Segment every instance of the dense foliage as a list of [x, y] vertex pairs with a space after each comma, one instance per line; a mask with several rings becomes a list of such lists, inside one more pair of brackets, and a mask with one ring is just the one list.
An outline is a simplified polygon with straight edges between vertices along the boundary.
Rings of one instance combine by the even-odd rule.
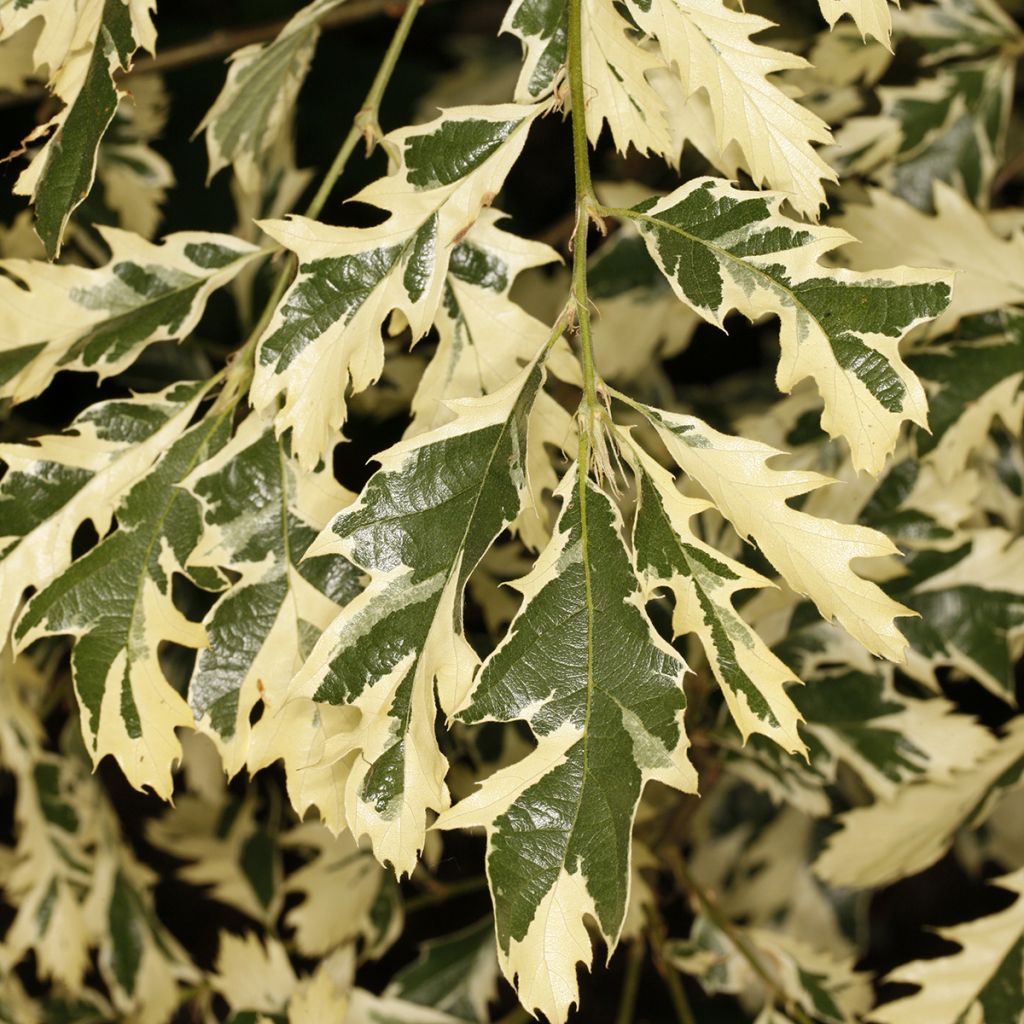
[[[528, 1020], [927, 1024], [1024, 1023], [1024, 732], [1017, 667], [1024, 647], [1024, 222], [1015, 75], [1024, 44], [1015, 4], [984, 0], [754, 0], [268, 1], [241, 7], [139, 0], [0, 0], [0, 97], [16, 150], [0, 240], [0, 1022], [430, 1023]], [[206, 186], [185, 136], [197, 124], [207, 152]]]

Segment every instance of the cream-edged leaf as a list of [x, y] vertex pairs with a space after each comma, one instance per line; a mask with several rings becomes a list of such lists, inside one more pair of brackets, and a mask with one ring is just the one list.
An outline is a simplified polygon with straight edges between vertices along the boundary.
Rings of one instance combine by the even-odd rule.
[[0, 34], [7, 36], [40, 15], [45, 21], [33, 55], [37, 66], [47, 66], [51, 93], [65, 104], [57, 115], [31, 133], [30, 140], [52, 133], [15, 184], [14, 192], [30, 197], [35, 207], [37, 231], [51, 260], [59, 254], [62, 238], [72, 212], [88, 196], [95, 178], [98, 146], [115, 113], [120, 98], [114, 75], [129, 70], [138, 47], [154, 52], [156, 34], [152, 21], [156, 0], [35, 0], [28, 4], [6, 5], [0, 13]]
[[818, 259], [851, 239], [845, 232], [799, 223], [780, 215], [781, 195], [743, 191], [717, 179], [705, 178], [693, 181], [665, 197], [636, 206], [627, 216], [637, 221], [651, 253], [680, 299], [707, 321], [721, 327], [728, 312], [735, 309], [753, 320], [770, 313], [779, 317], [781, 354], [775, 383], [787, 394], [804, 378], [812, 376], [825, 403], [821, 426], [832, 436], [844, 436], [850, 444], [855, 467], [877, 474], [894, 447], [903, 421], [926, 425], [925, 391], [901, 359], [898, 343], [913, 327], [941, 313], [950, 300], [950, 283], [939, 273], [901, 267], [867, 274], [824, 268]]
[[230, 163], [244, 188], [251, 193], [259, 187], [265, 158], [290, 123], [290, 114], [310, 66], [319, 34], [318, 20], [344, 0], [314, 0], [294, 14], [270, 43], [255, 43], [232, 53], [226, 82], [196, 132], [205, 131], [209, 163], [208, 180]]
[[1024, 311], [1012, 308], [966, 320], [954, 337], [941, 344], [937, 343], [908, 357], [908, 366], [924, 380], [929, 391], [931, 433], [917, 435], [917, 450], [943, 482], [965, 481], [964, 472], [972, 458], [986, 449], [991, 431], [997, 423], [1013, 437], [1020, 438], [1024, 424]]
[[171, 164], [149, 144], [162, 133], [168, 116], [169, 100], [160, 75], [137, 76], [132, 83], [131, 94], [122, 97], [113, 122], [100, 147], [97, 166], [97, 175], [102, 191], [102, 205], [113, 213], [118, 225], [147, 239], [153, 239], [162, 217], [162, 207], [176, 180]]
[[862, 173], [921, 210], [931, 210], [935, 181], [944, 181], [965, 194], [976, 207], [987, 207], [992, 181], [1002, 163], [1015, 77], [1015, 60], [995, 59], [969, 63], [951, 63], [940, 68], [936, 74], [906, 86], [884, 86], [877, 90], [881, 106], [880, 114], [851, 118], [836, 134], [835, 146], [825, 154], [842, 176]]
[[18, 259], [0, 260], [0, 396], [20, 403], [41, 393], [59, 370], [94, 371], [102, 379], [126, 369], [149, 343], [183, 338], [195, 328], [212, 293], [232, 280], [247, 264], [264, 254], [256, 247], [226, 235], [202, 232], [183, 232], [170, 235], [157, 245], [120, 229], [100, 227], [99, 232], [111, 251], [109, 262], [95, 269]]
[[[816, 218], [825, 197], [822, 180], [836, 181], [836, 175], [811, 144], [831, 142], [832, 137], [826, 124], [784, 91], [770, 76], [780, 71], [805, 67], [804, 58], [751, 41], [751, 36], [771, 26], [767, 19], [725, 5], [721, 0], [626, 0], [625, 7], [640, 28], [656, 41], [661, 55], [682, 81], [684, 99], [701, 90], [708, 99], [715, 127], [717, 150], [724, 152], [732, 144], [742, 153], [742, 162], [757, 185], [765, 184], [783, 194], [799, 212]], [[660, 110], [660, 105], [644, 104], [644, 110]]]
[[313, 804], [334, 833], [347, 826], [358, 839], [367, 834], [379, 859], [391, 863], [399, 874], [411, 872], [423, 847], [428, 813], [448, 807], [447, 763], [438, 748], [434, 730], [438, 703], [448, 715], [455, 711], [469, 690], [478, 658], [463, 635], [463, 594], [467, 578], [499, 533], [516, 518], [524, 502], [528, 424], [544, 375], [539, 359], [498, 392], [460, 403], [456, 420], [431, 432], [405, 441], [376, 457], [380, 466], [355, 503], [337, 515], [307, 553], [309, 557], [340, 556], [366, 572], [370, 583], [329, 625], [280, 702], [270, 704], [254, 730], [251, 768], [284, 757], [292, 803], [301, 815]]
[[[204, 419], [178, 437], [165, 438], [166, 452], [126, 493], [116, 506], [117, 529], [61, 573], [31, 599], [15, 628], [15, 638], [22, 647], [44, 636], [68, 634], [75, 638], [72, 668], [86, 746], [95, 764], [108, 754], [116, 759], [129, 782], [136, 788], [150, 787], [166, 800], [173, 790], [172, 767], [182, 754], [175, 728], [192, 726], [189, 707], [166, 677], [159, 656], [159, 645], [165, 641], [196, 649], [207, 643], [203, 626], [186, 618], [173, 603], [173, 574], [182, 572], [202, 530], [197, 499], [177, 486], [196, 463], [217, 450], [226, 442], [228, 426], [223, 416]], [[218, 586], [219, 575], [192, 573], [195, 583]], [[175, 420], [183, 428], [181, 412]], [[194, 385], [188, 389], [198, 399]]]
[[840, 816], [841, 829], [830, 836], [825, 849], [815, 862], [814, 871], [830, 885], [864, 888], [883, 886], [928, 868], [946, 852], [960, 826], [978, 826], [991, 810], [996, 797], [1009, 787], [1019, 785], [1024, 772], [1024, 723], [1017, 719], [1000, 740], [991, 742], [989, 752], [971, 768], [943, 781], [923, 781], [902, 787], [893, 799], [858, 808]]
[[429, 331], [444, 294], [452, 252], [486, 206], [491, 204], [524, 146], [531, 123], [550, 106], [542, 103], [530, 106], [514, 104], [452, 108], [428, 125], [401, 129], [386, 137], [385, 145], [401, 158], [395, 172], [369, 185], [353, 198], [389, 212], [389, 218], [374, 228], [336, 228], [302, 218], [261, 223], [265, 231], [299, 257], [298, 276], [281, 301], [259, 343], [251, 400], [259, 411], [276, 408], [279, 395], [285, 399], [276, 420], [279, 433], [291, 428], [293, 450], [301, 463], [311, 469], [331, 453], [346, 417], [346, 391], [363, 391], [380, 377], [385, 356], [380, 327], [392, 312], [399, 309], [416, 341]]
[[[709, 994], [724, 992], [740, 996], [746, 1006], [760, 1007], [768, 1011], [777, 999], [788, 1008], [798, 1007], [807, 1015], [826, 1024], [854, 1024], [872, 1002], [869, 978], [854, 971], [852, 958], [838, 959], [803, 942], [776, 931], [731, 925], [727, 932], [702, 913], [695, 920], [688, 939], [666, 943], [666, 957], [674, 967], [696, 978]], [[751, 955], [770, 981], [750, 964]]]
[[906, 622], [904, 630], [910, 644], [906, 672], [926, 683], [937, 686], [936, 669], [944, 664], [953, 666], [979, 682], [1004, 701], [1015, 703], [1015, 667], [1024, 633], [1024, 539], [1005, 529], [993, 527], [975, 530], [949, 551], [926, 549], [910, 553], [904, 565], [907, 574], [893, 579], [885, 588], [920, 616]]
[[890, 6], [891, 0], [818, 0], [822, 15], [828, 23], [830, 28], [834, 28], [839, 19], [846, 15], [852, 18], [864, 38], [873, 37], [888, 48], [892, 29], [892, 14]]
[[744, 740], [754, 732], [771, 738], [789, 753], [806, 752], [796, 728], [801, 717], [785, 689], [787, 684], [799, 682], [733, 608], [733, 595], [739, 590], [769, 586], [768, 579], [714, 550], [696, 537], [689, 521], [709, 507], [707, 502], [683, 496], [676, 487], [672, 476], [637, 446], [629, 446], [637, 480], [638, 504], [633, 527], [633, 542], [638, 573], [649, 593], [660, 587], [668, 587], [674, 598], [673, 629], [676, 636], [696, 633]]
[[1018, 229], [1005, 239], [996, 232], [986, 216], [949, 185], [937, 180], [934, 185], [934, 213], [929, 214], [883, 189], [869, 188], [870, 205], [850, 203], [834, 223], [860, 240], [839, 255], [842, 262], [862, 272], [896, 261], [910, 266], [942, 268], [956, 274], [952, 299], [946, 309], [926, 329], [934, 337], [954, 328], [962, 318], [1024, 301], [1024, 287], [1019, 270], [1024, 264], [1024, 231]]
[[81, 523], [90, 519], [100, 537], [107, 532], [120, 497], [149, 472], [156, 459], [183, 433], [205, 388], [199, 384], [187, 382], [173, 385], [159, 393], [102, 402], [83, 411], [63, 434], [49, 435], [30, 443], [0, 445], [0, 458], [8, 468], [0, 484], [0, 632], [6, 634], [26, 587], [41, 589], [63, 573], [72, 562], [72, 540]]
[[977, 56], [1020, 39], [1021, 30], [1006, 9], [996, 0], [937, 0], [933, 3], [908, 5], [895, 14], [894, 23], [895, 34], [901, 39], [912, 40], [927, 52], [924, 63], [932, 63], [954, 57]]
[[304, 822], [282, 835], [279, 841], [286, 850], [308, 859], [286, 877], [284, 893], [302, 898], [286, 912], [285, 923], [294, 930], [294, 941], [299, 954], [308, 957], [321, 957], [344, 944], [360, 938], [364, 940], [364, 955], [379, 956], [401, 931], [402, 915], [396, 899], [397, 885], [369, 851], [360, 848], [347, 830], [336, 836], [318, 822]]
[[279, 705], [288, 681], [305, 660], [322, 629], [361, 588], [360, 573], [344, 559], [320, 557], [303, 561], [303, 556], [327, 521], [355, 497], [338, 485], [328, 471], [308, 472], [289, 456], [270, 421], [253, 414], [244, 421], [229, 444], [197, 468], [183, 484], [202, 505], [203, 532], [187, 562], [190, 568], [228, 569], [237, 576], [203, 620], [209, 644], [198, 654], [187, 697], [199, 728], [215, 742], [230, 777], [246, 763], [253, 708], [262, 698], [270, 707]]
[[185, 736], [183, 764], [185, 785], [176, 787], [175, 803], [160, 816], [146, 821], [146, 841], [172, 858], [186, 862], [174, 872], [181, 881], [204, 889], [207, 897], [230, 907], [265, 925], [272, 923], [281, 909], [281, 854], [278, 838], [258, 817], [255, 790], [238, 797], [226, 789], [219, 757], [212, 744], [194, 733]]
[[[544, 244], [523, 239], [495, 226], [503, 214], [487, 209], [452, 254], [443, 300], [434, 319], [439, 338], [437, 348], [421, 377], [411, 403], [413, 420], [404, 436], [408, 438], [456, 419], [457, 399], [486, 395], [499, 389], [522, 369], [548, 340], [552, 328], [532, 316], [509, 298], [509, 291], [520, 272], [555, 260], [558, 254]], [[568, 452], [576, 449], [575, 425], [569, 414], [549, 395], [539, 392], [531, 415], [527, 459], [527, 501], [512, 528], [532, 551], [541, 548], [551, 534], [543, 497], [558, 484], [547, 446]], [[578, 362], [563, 339], [556, 341], [545, 364], [554, 375], [575, 385], [580, 383]]]
[[648, 619], [635, 569], [624, 545], [618, 512], [607, 495], [572, 467], [557, 491], [564, 504], [552, 538], [529, 575], [515, 584], [526, 599], [507, 636], [482, 666], [468, 704], [459, 717], [466, 722], [527, 720], [538, 746], [520, 761], [493, 774], [437, 822], [442, 829], [484, 826], [488, 835], [487, 870], [493, 897], [500, 963], [526, 1009], [542, 1011], [553, 1024], [561, 1024], [578, 996], [576, 964], [592, 962], [591, 942], [583, 918], [593, 917], [611, 953], [618, 940], [628, 907], [632, 824], [643, 787], [653, 779], [687, 792], [696, 791], [696, 774], [687, 757], [688, 742], [683, 729], [683, 660], [656, 632]]
[[1024, 873], [1023, 869], [993, 880], [992, 885], [1015, 896], [1013, 903], [1004, 910], [953, 927], [938, 929], [943, 940], [956, 943], [962, 948], [950, 955], [903, 965], [886, 976], [886, 982], [920, 986], [913, 994], [883, 1005], [872, 1012], [871, 1019], [879, 1024], [958, 1024], [968, 1020], [975, 1024], [1018, 1024], [1024, 1017]]
[[825, 620], [836, 619], [848, 633], [873, 653], [901, 662], [906, 641], [892, 620], [909, 612], [870, 581], [857, 574], [850, 563], [855, 559], [880, 557], [897, 553], [896, 547], [883, 534], [861, 525], [850, 525], [812, 516], [789, 505], [787, 501], [832, 482], [818, 473], [799, 470], [775, 470], [767, 464], [779, 451], [759, 442], [720, 433], [697, 418], [641, 407], [680, 468], [706, 491], [718, 509], [743, 538], [751, 539], [794, 591], [812, 599]]
[[499, 971], [496, 953], [493, 920], [488, 916], [475, 924], [440, 938], [423, 943], [418, 959], [395, 974], [387, 990], [387, 994], [418, 1004], [437, 1008], [462, 1020], [480, 1022], [488, 1020], [488, 1003], [497, 996]]

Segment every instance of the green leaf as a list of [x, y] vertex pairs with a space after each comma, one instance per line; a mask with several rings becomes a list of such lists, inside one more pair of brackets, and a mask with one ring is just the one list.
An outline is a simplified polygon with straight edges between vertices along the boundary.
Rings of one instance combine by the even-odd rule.
[[184, 431], [205, 389], [203, 385], [184, 381], [158, 393], [99, 403], [85, 410], [63, 434], [50, 435], [22, 445], [0, 445], [0, 457], [8, 468], [0, 484], [0, 631], [5, 636], [26, 587], [41, 589], [62, 574], [72, 562], [71, 543], [80, 524], [90, 519], [100, 537], [107, 532], [120, 497], [147, 474], [155, 461]]
[[126, 369], [149, 343], [184, 338], [198, 325], [209, 297], [264, 252], [231, 236], [204, 232], [182, 232], [167, 236], [159, 246], [120, 229], [99, 227], [99, 233], [112, 252], [107, 263], [95, 269], [14, 259], [0, 261], [0, 397], [19, 402], [34, 397], [46, 388], [58, 370], [94, 371], [101, 380]]
[[231, 777], [246, 764], [252, 708], [261, 700], [271, 709], [280, 704], [286, 685], [310, 651], [321, 630], [360, 589], [359, 572], [344, 559], [318, 557], [303, 561], [306, 551], [329, 519], [353, 499], [327, 471], [307, 472], [290, 458], [270, 423], [253, 414], [245, 420], [230, 443], [194, 472], [184, 484], [202, 505], [204, 528], [188, 563], [190, 568], [226, 568], [238, 577], [203, 620], [209, 643], [197, 656], [188, 698], [199, 729], [211, 736]]
[[821, 427], [832, 436], [844, 436], [850, 444], [855, 468], [877, 473], [894, 447], [903, 421], [927, 425], [924, 389], [902, 361], [897, 345], [911, 328], [941, 313], [951, 298], [949, 280], [939, 273], [905, 268], [865, 273], [823, 268], [818, 259], [850, 239], [844, 232], [803, 224], [780, 215], [783, 195], [742, 191], [717, 179], [703, 178], [691, 182], [658, 201], [641, 206], [628, 215], [637, 221], [650, 251], [680, 299], [710, 323], [721, 327], [728, 312], [734, 308], [753, 320], [770, 313], [779, 316], [781, 355], [775, 383], [787, 394], [804, 378], [813, 377], [825, 403]]
[[829, 156], [843, 175], [864, 174], [923, 211], [932, 210], [934, 182], [943, 181], [963, 191], [975, 206], [987, 207], [992, 180], [1005, 159], [1005, 144], [1015, 78], [1015, 59], [998, 56], [991, 60], [952, 63], [910, 85], [883, 87], [877, 91], [882, 111], [876, 116], [851, 118], [836, 135], [836, 146]]
[[418, 959], [396, 973], [388, 987], [387, 994], [411, 1002], [445, 1011], [462, 1020], [480, 1022], [488, 1020], [487, 1004], [497, 996], [498, 965], [495, 950], [493, 919], [489, 916], [476, 923], [442, 938], [423, 943]]
[[[65, 104], [57, 115], [33, 134], [37, 137], [53, 129], [53, 134], [16, 182], [14, 193], [29, 196], [36, 208], [36, 229], [51, 261], [59, 254], [63, 235], [72, 212], [88, 196], [95, 178], [98, 146], [115, 113], [119, 95], [113, 76], [131, 68], [133, 55], [140, 46], [154, 52], [156, 35], [150, 17], [155, 0], [73, 0], [75, 27], [70, 37], [49, 39], [44, 32], [35, 50], [35, 63], [48, 65], [51, 91]], [[28, 21], [39, 13], [52, 22], [56, 35], [61, 32], [60, 23], [69, 17], [65, 0], [61, 11], [52, 3], [27, 7]], [[18, 17], [4, 24], [6, 31], [20, 26]]]
[[981, 1024], [1017, 1024], [1024, 1020], [1024, 873], [1023, 869], [993, 880], [992, 885], [1015, 895], [1014, 903], [1001, 911], [953, 927], [938, 929], [937, 934], [944, 940], [957, 943], [961, 948], [954, 954], [901, 966], [886, 976], [885, 982], [919, 986], [919, 991], [878, 1007], [870, 1017], [879, 1024], [956, 1024], [968, 1020]]
[[477, 791], [440, 817], [438, 828], [484, 826], [488, 835], [487, 871], [492, 891], [501, 967], [527, 1009], [542, 1011], [553, 1024], [561, 1024], [578, 996], [576, 965], [591, 962], [591, 943], [583, 918], [593, 916], [611, 953], [617, 943], [628, 906], [632, 823], [645, 782], [654, 779], [686, 792], [696, 791], [696, 773], [687, 758], [688, 743], [683, 728], [685, 662], [655, 631], [647, 616], [634, 567], [624, 545], [618, 513], [608, 496], [593, 483], [580, 479], [575, 464], [557, 490], [564, 504], [552, 540], [528, 576], [516, 584], [525, 601], [507, 636], [482, 666], [468, 706], [458, 717], [466, 722], [527, 720], [538, 746], [522, 760], [490, 776]]
[[753, 741], [750, 750], [736, 751], [734, 757], [747, 760], [755, 775], [741, 768], [741, 774], [775, 793], [771, 779], [756, 778], [757, 768], [782, 785], [783, 799], [794, 793], [793, 803], [818, 816], [828, 812], [827, 801], [810, 803], [801, 797], [838, 782], [840, 763], [855, 772], [870, 792], [879, 800], [892, 800], [906, 783], [923, 780], [945, 782], [973, 766], [991, 751], [991, 735], [967, 715], [955, 714], [956, 706], [941, 697], [917, 698], [901, 695], [893, 685], [891, 666], [882, 666], [874, 674], [849, 668], [832, 670], [808, 681], [805, 687], [794, 693], [794, 702], [804, 720], [803, 732], [809, 747], [809, 764], [779, 755], [762, 742]]
[[249, 767], [256, 768], [283, 756], [292, 801], [300, 816], [314, 803], [333, 832], [347, 825], [356, 837], [369, 836], [378, 859], [390, 862], [398, 874], [411, 872], [424, 842], [427, 811], [447, 808], [446, 763], [434, 736], [437, 700], [448, 715], [460, 705], [470, 687], [478, 659], [463, 635], [463, 593], [468, 577], [495, 539], [522, 509], [529, 415], [544, 378], [539, 359], [496, 394], [458, 404], [459, 418], [433, 432], [403, 442], [376, 457], [381, 465], [354, 504], [340, 513], [308, 551], [308, 556], [339, 555], [367, 572], [370, 583], [327, 628], [281, 703], [268, 709], [254, 729]]
[[344, 0], [314, 0], [294, 14], [271, 43], [248, 45], [232, 53], [226, 82], [196, 132], [206, 131], [206, 143], [209, 161], [208, 182], [226, 165], [232, 164], [243, 188], [252, 194], [260, 188], [266, 157], [290, 125], [291, 113], [312, 61], [319, 33], [318, 20]]
[[[139, 789], [148, 786], [166, 800], [173, 791], [172, 767], [182, 754], [175, 728], [192, 725], [191, 710], [164, 674], [158, 646], [166, 641], [197, 649], [207, 642], [202, 626], [185, 618], [173, 602], [173, 575], [186, 571], [186, 563], [201, 534], [200, 506], [194, 497], [177, 486], [194, 466], [226, 443], [229, 427], [225, 415], [204, 419], [176, 439], [166, 437], [167, 450], [160, 460], [128, 490], [116, 508], [117, 528], [32, 598], [16, 625], [15, 638], [23, 647], [44, 636], [69, 634], [75, 637], [72, 668], [84, 739], [94, 764], [109, 754], [117, 760], [130, 784]], [[192, 573], [195, 583], [218, 584], [220, 577]]]
[[907, 672], [933, 686], [937, 684], [936, 668], [949, 664], [975, 678], [997, 696], [1010, 703], [1015, 703], [1015, 640], [1024, 626], [1024, 539], [1000, 528], [976, 529], [960, 545], [950, 550], [924, 550], [910, 554], [905, 563], [907, 575], [894, 580], [885, 588], [921, 616], [907, 621], [903, 629], [910, 643]]
[[964, 469], [971, 454], [983, 446], [996, 419], [1016, 435], [1020, 436], [1024, 414], [1024, 313], [1012, 308], [991, 317], [976, 317], [962, 323], [958, 338], [913, 354], [908, 361], [910, 368], [932, 386], [929, 400], [931, 433], [917, 435], [918, 455], [929, 457], [945, 480], [951, 481]]
[[370, 228], [335, 228], [302, 218], [260, 223], [264, 230], [299, 257], [299, 272], [259, 342], [252, 400], [258, 411], [277, 409], [279, 396], [285, 399], [276, 419], [279, 433], [291, 428], [293, 449], [303, 467], [311, 468], [329, 458], [347, 415], [346, 392], [364, 390], [380, 377], [385, 356], [380, 326], [394, 309], [401, 312], [415, 341], [427, 333], [444, 298], [447, 274], [453, 251], [498, 192], [524, 145], [530, 124], [551, 105], [504, 105], [452, 108], [428, 125], [392, 132], [383, 143], [400, 158], [394, 173], [371, 184], [353, 198], [391, 214], [381, 226]]

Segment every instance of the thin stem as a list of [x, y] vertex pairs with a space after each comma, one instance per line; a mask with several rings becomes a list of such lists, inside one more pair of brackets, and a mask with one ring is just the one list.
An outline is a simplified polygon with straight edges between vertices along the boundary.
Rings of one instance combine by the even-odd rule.
[[635, 1007], [638, 991], [641, 972], [645, 960], [646, 944], [642, 936], [638, 936], [629, 947], [625, 976], [616, 1020], [616, 1024], [632, 1024], [634, 1017]]
[[[274, 39], [291, 19], [279, 19], [239, 29], [214, 31], [197, 40], [164, 50], [154, 56], [142, 58], [134, 62], [130, 75], [132, 79], [144, 75], [171, 71], [221, 57], [249, 45], [264, 43]], [[395, 6], [395, 0], [349, 0], [349, 2], [326, 14], [318, 22], [320, 30], [325, 31], [371, 19], [386, 13]], [[32, 85], [18, 92], [0, 95], [0, 109], [36, 102], [47, 95], [47, 89], [41, 85]], [[423, 0], [431, 5], [446, 0]]]
[[652, 960], [665, 985], [673, 1005], [679, 1024], [696, 1024], [693, 1012], [678, 973], [672, 965], [665, 960], [662, 949], [668, 932], [663, 918], [655, 905], [651, 904], [646, 907], [651, 945]]
[[690, 891], [697, 899], [703, 911], [719, 930], [725, 934], [765, 985], [774, 1001], [781, 1004], [789, 1015], [799, 1024], [814, 1024], [806, 1013], [785, 991], [764, 965], [758, 953], [718, 905], [716, 900], [693, 878], [678, 850], [666, 849], [661, 853], [680, 886]]
[[431, 890], [412, 897], [404, 901], [404, 908], [406, 913], [410, 913], [445, 902], [452, 897], [480, 891], [487, 887], [487, 879], [483, 875], [448, 883], [442, 883]]
[[593, 188], [589, 164], [589, 145], [587, 136], [585, 86], [583, 75], [582, 45], [583, 41], [582, 20], [582, 0], [570, 0], [568, 27], [568, 71], [570, 92], [577, 204], [584, 197], [597, 206], [597, 201]]
[[[319, 215], [336, 183], [343, 173], [359, 139], [366, 136], [369, 146], [380, 137], [378, 118], [380, 105], [416, 16], [426, 0], [409, 0], [382, 61], [353, 124], [315, 194], [303, 213], [306, 217], [315, 218]], [[294, 253], [288, 252], [261, 314], [246, 340], [233, 359], [218, 403], [219, 407], [236, 404], [248, 389], [254, 373], [255, 348], [269, 324], [278, 305], [298, 270], [298, 258]]]
[[409, 0], [360, 110], [338, 153], [324, 177], [318, 190], [304, 212], [305, 217], [315, 218], [319, 215], [339, 177], [343, 172], [360, 137], [365, 137], [371, 149], [381, 135], [378, 120], [380, 105], [414, 21], [425, 0]]
[[[575, 182], [576, 216], [573, 240], [573, 299], [582, 360], [584, 421], [581, 437], [587, 438], [587, 445], [598, 439], [600, 407], [597, 396], [597, 374], [593, 352], [587, 276], [587, 239], [590, 220], [597, 203], [593, 188], [589, 163], [589, 146], [586, 127], [586, 108], [582, 64], [582, 0], [570, 0], [569, 11], [568, 57]], [[585, 478], [588, 468], [581, 464], [581, 476]]]

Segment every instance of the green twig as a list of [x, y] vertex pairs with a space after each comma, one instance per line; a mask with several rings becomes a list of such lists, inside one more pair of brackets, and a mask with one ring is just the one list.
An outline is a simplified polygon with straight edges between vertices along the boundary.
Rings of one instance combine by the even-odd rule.
[[702, 910], [719, 930], [726, 935], [764, 984], [772, 999], [783, 1006], [786, 1011], [799, 1024], [813, 1024], [811, 1019], [780, 985], [778, 981], [764, 965], [758, 953], [718, 905], [716, 900], [692, 877], [679, 851], [673, 848], [662, 850], [662, 855], [680, 886], [693, 894], [699, 903]]
[[404, 908], [407, 913], [412, 913], [428, 907], [440, 904], [455, 896], [476, 892], [486, 889], [488, 880], [483, 876], [476, 876], [468, 879], [463, 879], [449, 883], [436, 883], [434, 887], [428, 891], [412, 897], [404, 901]]
[[[380, 105], [414, 21], [425, 0], [409, 0], [371, 85], [350, 129], [315, 194], [303, 212], [304, 216], [315, 219], [321, 212], [334, 187], [346, 168], [360, 138], [366, 138], [369, 150], [380, 139], [380, 130], [378, 121]], [[255, 348], [270, 322], [274, 312], [298, 270], [298, 260], [294, 253], [288, 252], [259, 319], [232, 360], [217, 407], [234, 406], [247, 391], [254, 373]]]
[[[585, 90], [582, 67], [582, 0], [571, 0], [569, 8], [568, 60], [574, 164], [576, 216], [572, 242], [573, 256], [572, 301], [580, 346], [583, 374], [583, 387], [581, 447], [589, 450], [598, 444], [599, 460], [602, 452], [600, 418], [602, 409], [597, 396], [598, 378], [593, 350], [587, 277], [588, 233], [590, 222], [598, 205], [593, 188], [589, 163], [589, 144], [587, 136]], [[587, 476], [587, 458], [582, 458], [580, 470], [581, 479]]]
[[666, 940], [667, 930], [664, 920], [655, 905], [651, 904], [646, 907], [651, 945], [652, 960], [665, 985], [673, 1005], [678, 1024], [696, 1024], [693, 1012], [678, 973], [672, 965], [666, 961], [663, 952], [663, 947]]
[[615, 1024], [632, 1024], [634, 1015], [640, 977], [646, 954], [646, 944], [642, 936], [637, 936], [629, 947], [625, 975]]

